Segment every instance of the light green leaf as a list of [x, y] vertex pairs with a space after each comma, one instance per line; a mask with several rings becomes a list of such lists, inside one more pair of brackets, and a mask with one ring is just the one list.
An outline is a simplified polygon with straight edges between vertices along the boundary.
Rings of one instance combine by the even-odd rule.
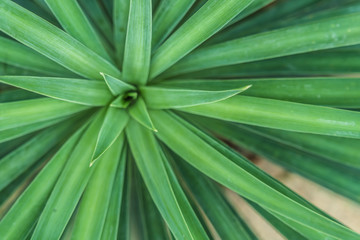
[[360, 138], [360, 113], [351, 111], [289, 102], [262, 98], [243, 96], [236, 96], [221, 102], [178, 109], [180, 110], [196, 114], [224, 120], [231, 121], [253, 125], [299, 132], [355, 138]]
[[[180, 155], [193, 166], [220, 183], [241, 195], [278, 214], [295, 221], [302, 225], [316, 229], [323, 237], [332, 237], [342, 239], [360, 239], [359, 235], [345, 227], [334, 222], [297, 203], [266, 184], [247, 171], [233, 163], [232, 161], [217, 151], [196, 135], [177, 121], [164, 111], [151, 111], [151, 115], [159, 127], [159, 131], [157, 135], [160, 139], [176, 153]], [[173, 129], [177, 129], [177, 134], [173, 135]], [[182, 141], [186, 137], [187, 141]]]
[[113, 95], [116, 96], [120, 95], [132, 90], [135, 91], [136, 89], [135, 87], [118, 79], [103, 73], [101, 73], [108, 87]]
[[184, 16], [191, 7], [194, 4], [195, 0], [184, 0], [180, 1], [174, 0], [169, 0], [165, 1], [160, 1], [159, 5], [156, 9], [153, 19], [152, 40], [152, 47], [153, 51], [167, 38]]
[[55, 124], [66, 120], [66, 116], [65, 118], [58, 118], [46, 121], [31, 124], [20, 127], [11, 128], [6, 130], [0, 131], [0, 143], [8, 141], [36, 131]]
[[[147, 187], [153, 200], [175, 237], [179, 239], [208, 239], [203, 229], [198, 229], [198, 226], [188, 224], [184, 215], [189, 211], [189, 209], [185, 210], [184, 208], [188, 208], [183, 199], [179, 199], [179, 189], [172, 184], [174, 180], [167, 172], [159, 147], [152, 132], [142, 127], [134, 121], [131, 121], [126, 129], [128, 140], [137, 165]], [[148, 161], [150, 157], [152, 161]]]
[[157, 131], [153, 124], [148, 112], [147, 107], [142, 97], [138, 97], [135, 103], [129, 107], [128, 111], [129, 111], [130, 116], [142, 125], [147, 128], [156, 132]]
[[66, 121], [66, 122], [52, 127], [44, 130], [40, 133], [33, 137], [28, 141], [17, 148], [5, 156], [0, 160], [0, 190], [4, 189], [8, 184], [25, 171], [33, 164], [58, 144], [73, 129], [71, 126], [76, 122], [72, 121]]
[[104, 82], [96, 81], [89, 81], [82, 79], [58, 78], [39, 77], [21, 76], [0, 76], [0, 83], [4, 83], [30, 91], [46, 96], [64, 101], [85, 105], [92, 106], [103, 106], [109, 103], [112, 98], [112, 96], [109, 90]]
[[82, 196], [80, 203], [78, 212], [76, 217], [72, 235], [72, 239], [86, 239], [93, 240], [100, 239], [103, 229], [111, 197], [112, 189], [120, 156], [120, 154], [124, 144], [124, 135], [121, 135], [109, 149], [106, 153], [104, 153], [96, 166], [94, 172], [91, 177]]
[[104, 58], [109, 61], [111, 60], [104, 47], [98, 35], [91, 25], [89, 21], [76, 0], [45, 0], [45, 1], [64, 29], [73, 37], [82, 43], [90, 49]]
[[230, 98], [248, 89], [251, 85], [239, 88], [240, 85], [245, 86], [242, 84], [240, 84], [235, 87], [231, 88], [231, 90], [213, 91], [209, 91], [186, 89], [179, 89], [164, 88], [160, 86], [142, 87], [140, 89], [142, 95], [147, 106], [151, 109], [161, 109], [178, 108], [194, 106], [212, 103], [222, 101], [226, 99]]
[[2, 0], [0, 3], [0, 29], [24, 44], [32, 48], [74, 72], [91, 79], [101, 79], [100, 72], [104, 72], [120, 78], [120, 71], [111, 64], [73, 38], [44, 20], [9, 0]]
[[253, 0], [229, 0], [225, 2], [216, 0], [210, 0], [204, 5], [188, 20], [157, 49], [152, 58], [150, 74], [151, 79], [159, 75], [186, 55], [219, 30], [233, 18], [248, 6]]
[[128, 121], [129, 117], [125, 110], [109, 107], [106, 112], [106, 114], [100, 130], [98, 135], [97, 140], [92, 159], [90, 163], [90, 167], [114, 144], [117, 138], [118, 138], [125, 127]]
[[51, 76], [68, 76], [75, 75], [60, 65], [43, 56], [39, 54], [33, 50], [19, 43], [9, 39], [0, 36], [0, 62], [2, 62], [14, 66], [23, 68], [29, 70], [35, 71], [39, 73], [48, 74]]
[[[120, 158], [112, 189], [111, 196], [107, 213], [101, 237], [101, 239], [108, 240], [117, 239], [119, 228], [121, 209], [125, 196], [122, 195], [126, 195], [124, 188], [125, 175], [127, 156], [128, 153], [127, 146], [124, 146], [120, 156]], [[122, 224], [124, 224], [124, 218], [121, 219]]]
[[47, 164], [36, 177], [25, 191], [19, 198], [5, 216], [0, 223], [0, 233], [3, 238], [8, 239], [24, 239], [33, 226], [42, 211], [51, 192], [69, 156], [85, 127], [82, 127], [66, 142], [51, 160]]
[[124, 81], [136, 84], [137, 85], [145, 85], [147, 81], [149, 73], [150, 64], [151, 46], [151, 41], [152, 25], [151, 21], [152, 15], [151, 1], [147, 0], [130, 0], [130, 8], [126, 39], [124, 54], [123, 71], [123, 77]]
[[277, 78], [255, 79], [245, 79], [227, 80], [225, 81], [220, 79], [202, 80], [191, 79], [187, 80], [173, 80], [162, 83], [158, 86], [163, 86], [169, 88], [186, 88], [204, 90], [216, 91], [232, 89], [244, 84], [247, 85], [252, 85], [252, 87], [242, 94], [242, 95], [275, 99], [302, 103], [327, 106], [343, 108], [360, 108], [360, 79], [355, 77], [314, 77], [300, 78], [296, 78]]
[[104, 118], [105, 110], [101, 110], [91, 119], [91, 123], [82, 136], [77, 145], [74, 149], [64, 169], [59, 177], [55, 186], [39, 219], [31, 239], [59, 239], [63, 232], [89, 180], [93, 171], [96, 167], [89, 168], [89, 162], [91, 159], [96, 142], [96, 138]]
[[38, 99], [28, 100], [12, 102], [8, 103], [0, 103], [0, 131], [13, 128], [41, 122], [54, 119], [61, 117], [69, 116], [75, 113], [88, 109], [87, 106], [64, 102], [57, 100], [49, 98], [40, 98]]
[[130, 4], [130, 0], [114, 0], [113, 16], [114, 30], [113, 29], [114, 35], [114, 42], [115, 46], [116, 56], [117, 65], [122, 68], [124, 55], [126, 36], [128, 22], [129, 8]]
[[360, 43], [358, 36], [360, 32], [360, 27], [352, 23], [360, 21], [360, 14], [349, 14], [323, 20], [288, 27], [273, 31], [258, 34], [218, 44], [200, 49], [194, 52], [179, 62], [172, 68], [168, 70], [173, 75], [221, 66], [229, 65], [279, 57], [314, 51], [358, 44]]

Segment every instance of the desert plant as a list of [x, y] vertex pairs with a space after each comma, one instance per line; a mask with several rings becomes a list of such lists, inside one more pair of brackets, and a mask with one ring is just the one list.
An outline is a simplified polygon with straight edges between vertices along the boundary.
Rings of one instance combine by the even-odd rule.
[[256, 153], [355, 201], [360, 203], [360, 79], [353, 75], [360, 72], [360, 13], [360, 2], [356, 0], [88, 0], [0, 0], [0, 60], [1, 64], [0, 121], [0, 238], [6, 240], [31, 239], [210, 239], [258, 239], [223, 193], [226, 187], [245, 199], [287, 239], [360, 239], [359, 235], [323, 212], [257, 167], [237, 150], [245, 149]]

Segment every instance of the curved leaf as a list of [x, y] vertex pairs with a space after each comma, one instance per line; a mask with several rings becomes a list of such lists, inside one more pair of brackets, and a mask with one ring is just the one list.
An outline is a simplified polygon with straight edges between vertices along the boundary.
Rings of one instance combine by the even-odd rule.
[[206, 104], [222, 101], [226, 99], [230, 98], [248, 89], [251, 85], [240, 88], [238, 87], [244, 84], [239, 84], [238, 86], [231, 89], [232, 90], [214, 91], [209, 91], [186, 89], [176, 89], [157, 87], [158, 86], [150, 87], [144, 87], [140, 88], [141, 93], [147, 105], [151, 109], [160, 109], [179, 108], [188, 107]]

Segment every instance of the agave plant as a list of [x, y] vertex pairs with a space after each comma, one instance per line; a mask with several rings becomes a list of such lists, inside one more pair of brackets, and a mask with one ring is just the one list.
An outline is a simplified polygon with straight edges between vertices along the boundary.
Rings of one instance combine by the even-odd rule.
[[0, 121], [0, 238], [5, 240], [44, 239], [258, 239], [223, 192], [228, 189], [241, 196], [287, 239], [360, 239], [358, 234], [316, 207], [259, 168], [240, 154], [239, 148], [251, 151], [306, 177], [356, 202], [360, 201], [360, 80], [355, 74], [360, 72], [360, 13], [360, 2], [356, 0], [60, 0], [0, 0], [0, 60], [1, 64]]

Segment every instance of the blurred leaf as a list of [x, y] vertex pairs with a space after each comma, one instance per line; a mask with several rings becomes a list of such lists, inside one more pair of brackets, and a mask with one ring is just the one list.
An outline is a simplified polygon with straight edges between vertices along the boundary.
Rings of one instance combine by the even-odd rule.
[[120, 154], [124, 144], [124, 135], [121, 135], [111, 147], [102, 156], [95, 168], [94, 172], [91, 177], [82, 196], [81, 200], [79, 204], [79, 209], [75, 221], [72, 237], [74, 239], [100, 239], [103, 231], [105, 221], [109, 206], [115, 177], [117, 168], [119, 162]]
[[91, 119], [91, 123], [82, 136], [75, 147], [64, 169], [59, 177], [55, 186], [39, 219], [33, 234], [32, 239], [59, 239], [63, 232], [74, 210], [77, 205], [84, 190], [96, 166], [89, 168], [89, 165], [96, 142], [96, 137], [103, 121], [105, 111], [101, 110]]
[[88, 78], [95, 79], [101, 79], [100, 71], [119, 77], [120, 71], [108, 62], [76, 40], [59, 29], [11, 1], [9, 0], [4, 0], [0, 2], [0, 29], [24, 44], [32, 48], [76, 73]]
[[110, 61], [111, 60], [104, 47], [98, 35], [91, 25], [78, 3], [77, 0], [69, 0], [65, 1], [61, 0], [45, 0], [45, 1], [64, 29], [73, 37], [82, 43], [90, 49], [104, 58]]
[[20, 197], [0, 223], [0, 230], [1, 236], [7, 239], [24, 239], [27, 234], [34, 224], [41, 213], [52, 190], [69, 156], [85, 127], [82, 127], [67, 141], [37, 176], [31, 183], [30, 185]]

